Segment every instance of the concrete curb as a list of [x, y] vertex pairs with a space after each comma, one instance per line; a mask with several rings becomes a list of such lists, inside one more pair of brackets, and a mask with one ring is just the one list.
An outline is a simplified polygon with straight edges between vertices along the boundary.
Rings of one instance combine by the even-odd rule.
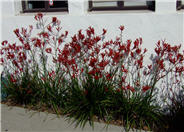
[[[4, 132], [50, 132], [125, 132], [123, 128], [118, 126], [110, 125], [109, 126], [107, 131], [104, 124], [102, 123], [95, 123], [94, 131], [88, 124], [87, 124], [83, 130], [80, 128], [76, 128], [75, 130], [75, 126], [72, 124], [71, 126], [67, 121], [66, 122], [64, 117], [59, 117], [59, 118], [54, 114], [49, 114], [45, 112], [43, 112], [29, 111], [23, 108], [15, 107], [10, 107], [6, 105], [2, 104], [1, 105], [1, 131]], [[141, 132], [137, 130], [136, 130], [134, 131]], [[143, 132], [145, 131], [140, 131]]]

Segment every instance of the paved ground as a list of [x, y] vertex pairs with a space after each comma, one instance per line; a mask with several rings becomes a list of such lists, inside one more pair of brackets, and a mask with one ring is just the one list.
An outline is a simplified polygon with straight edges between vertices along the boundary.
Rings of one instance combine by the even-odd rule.
[[16, 107], [8, 107], [7, 105], [1, 104], [1, 131], [3, 132], [124, 132], [121, 127], [111, 125], [109, 126], [107, 131], [106, 130], [104, 127], [105, 125], [102, 123], [95, 123], [95, 127], [93, 131], [89, 125], [86, 125], [86, 126], [83, 130], [79, 128], [74, 129], [74, 125], [70, 125], [63, 117], [57, 118], [57, 116], [53, 114], [48, 114], [44, 112], [40, 112], [40, 113], [33, 111], [28, 111], [22, 108]]

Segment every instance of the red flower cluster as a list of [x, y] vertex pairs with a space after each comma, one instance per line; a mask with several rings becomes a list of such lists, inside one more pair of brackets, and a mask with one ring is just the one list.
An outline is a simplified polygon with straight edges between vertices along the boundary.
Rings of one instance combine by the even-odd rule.
[[37, 13], [39, 14], [35, 15], [35, 20], [39, 21], [43, 18], [43, 14], [41, 13]]
[[151, 88], [151, 87], [147, 85], [142, 87], [142, 91], [145, 92]]
[[154, 67], [148, 69], [151, 69], [155, 67], [157, 67], [157, 80], [158, 80], [168, 75], [169, 72], [174, 72], [181, 75], [184, 71], [183, 67], [182, 69], [184, 62], [184, 56], [181, 52], [180, 54], [181, 45], [177, 46], [172, 46], [164, 41], [162, 41], [162, 45], [160, 41], [158, 41], [157, 46], [155, 49], [156, 55], [154, 65]]
[[51, 48], [47, 48], [44, 50], [48, 53], [51, 53], [52, 51], [52, 49]]
[[[65, 41], [68, 35], [68, 31], [61, 33], [60, 21], [56, 17], [52, 17], [51, 23], [44, 27], [43, 18], [43, 14], [39, 13], [35, 17], [39, 29], [41, 30], [36, 37], [31, 37], [33, 26], [31, 26], [27, 29], [23, 28], [14, 30], [14, 32], [21, 44], [9, 44], [6, 40], [2, 42], [2, 46], [0, 53], [2, 55], [1, 62], [4, 66], [8, 66], [13, 67], [11, 74], [12, 74], [11, 78], [12, 82], [16, 82], [21, 74], [17, 74], [24, 72], [26, 68], [30, 70], [39, 68], [40, 75], [45, 81], [48, 75], [50, 77], [54, 77], [56, 73], [56, 70], [65, 72], [66, 78], [72, 79], [74, 78], [80, 81], [86, 80], [86, 76], [91, 76], [94, 80], [98, 80], [102, 79], [112, 83], [117, 91], [124, 90], [129, 90], [133, 93], [140, 89], [143, 93], [152, 88], [153, 85], [160, 80], [171, 73], [175, 76], [182, 76], [184, 72], [184, 53], [180, 53], [181, 46], [172, 46], [164, 41], [158, 41], [155, 50], [155, 54], [152, 58], [152, 63], [147, 66], [144, 66], [144, 57], [148, 49], [142, 49], [141, 47], [143, 42], [142, 38], [137, 38], [135, 41], [129, 40], [122, 42], [122, 35], [124, 30], [124, 26], [120, 26], [119, 29], [121, 33], [115, 40], [104, 41], [104, 38], [107, 33], [107, 29], [103, 29], [101, 35], [96, 35], [94, 27], [89, 27], [86, 31], [79, 30], [76, 34], [72, 36], [70, 42]], [[46, 58], [52, 58], [54, 63], [49, 68], [48, 59]], [[54, 70], [53, 66], [57, 66]]]

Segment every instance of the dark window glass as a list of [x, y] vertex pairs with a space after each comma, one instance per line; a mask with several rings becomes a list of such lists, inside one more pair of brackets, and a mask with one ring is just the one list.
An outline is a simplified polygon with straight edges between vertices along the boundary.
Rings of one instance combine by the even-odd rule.
[[22, 2], [23, 12], [48, 12], [63, 11], [68, 11], [68, 4], [67, 0], [59, 1], [53, 0], [53, 4], [51, 6], [49, 0], [36, 1], [34, 0], [25, 0], [23, 1]]
[[177, 9], [180, 10], [180, 9], [184, 9], [184, 0], [178, 0], [177, 3]]
[[150, 10], [155, 10], [155, 1], [153, 0], [154, 1], [135, 0], [137, 1], [133, 0], [126, 1], [120, 0], [122, 1], [118, 0], [109, 1], [107, 0], [107, 1], [90, 0], [89, 3], [89, 9], [90, 11], [95, 10], [141, 10], [145, 9]]
[[53, 5], [49, 7], [52, 8], [56, 8], [67, 7], [68, 6], [68, 2], [66, 1], [53, 1]]
[[45, 2], [43, 1], [28, 1], [27, 4], [28, 9], [34, 9], [45, 8]]

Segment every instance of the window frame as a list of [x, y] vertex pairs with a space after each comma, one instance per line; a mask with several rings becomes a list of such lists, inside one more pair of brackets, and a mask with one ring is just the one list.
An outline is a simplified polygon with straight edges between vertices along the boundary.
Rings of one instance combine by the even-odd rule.
[[184, 3], [183, 5], [181, 0], [177, 0], [177, 2], [176, 6], [177, 10], [184, 9]]
[[89, 6], [88, 11], [101, 11], [116, 10], [150, 10], [155, 11], [155, 1], [154, 0], [151, 2], [154, 2], [154, 7], [150, 8], [148, 7], [150, 6], [130, 6], [126, 7], [122, 5], [124, 5], [124, 1], [117, 1], [119, 0], [115, 1], [117, 2], [117, 6], [115, 7], [116, 6], [109, 7], [111, 6], [107, 7], [93, 7], [93, 1], [91, 0], [89, 0]]
[[68, 5], [67, 7], [55, 8], [50, 8], [49, 5], [49, 1], [44, 1], [45, 7], [45, 8], [31, 9], [26, 9], [26, 3], [25, 2], [27, 1], [23, 0], [21, 1], [22, 3], [22, 12], [25, 13], [40, 12], [60, 12], [60, 11], [64, 12], [68, 12]]

